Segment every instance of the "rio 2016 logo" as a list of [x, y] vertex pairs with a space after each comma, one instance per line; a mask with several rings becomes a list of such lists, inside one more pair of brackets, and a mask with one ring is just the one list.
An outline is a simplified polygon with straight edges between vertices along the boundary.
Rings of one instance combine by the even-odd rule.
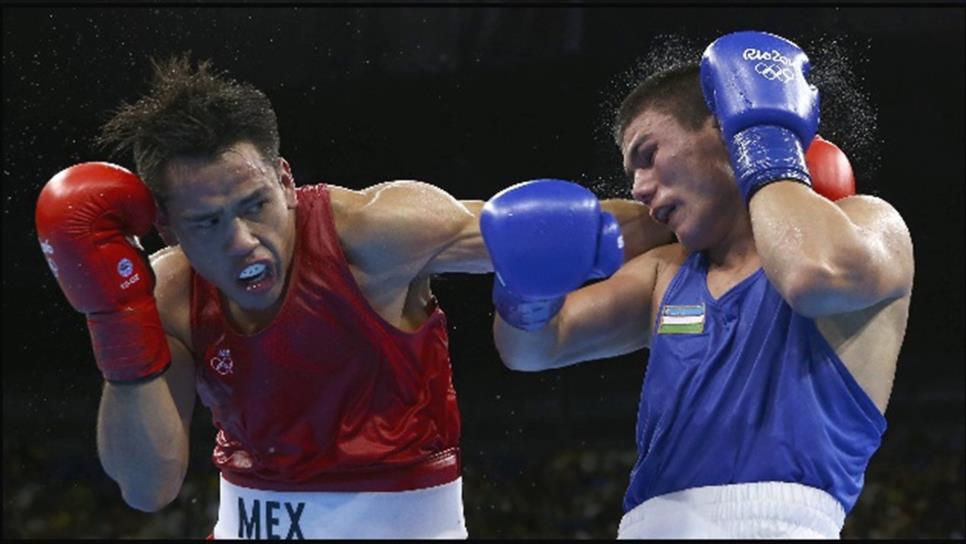
[[744, 50], [742, 57], [744, 60], [763, 61], [773, 61], [778, 62], [787, 66], [794, 66], [791, 60], [776, 50], [769, 51], [764, 51], [754, 48], [748, 48]]
[[749, 61], [755, 61], [754, 71], [769, 81], [779, 81], [783, 83], [787, 83], [795, 78], [794, 62], [776, 50], [768, 51], [764, 51], [754, 48], [748, 48], [743, 51], [742, 58]]

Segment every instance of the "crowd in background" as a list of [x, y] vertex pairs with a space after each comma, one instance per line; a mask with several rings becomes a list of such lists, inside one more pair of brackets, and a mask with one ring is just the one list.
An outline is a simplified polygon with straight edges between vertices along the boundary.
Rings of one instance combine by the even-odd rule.
[[[97, 464], [93, 442], [71, 444], [3, 442], [3, 538], [203, 538], [211, 532], [217, 513], [218, 477], [208, 458], [210, 447], [203, 430], [193, 446], [191, 466], [179, 498], [159, 512], [148, 514], [131, 509], [122, 502], [118, 489]], [[464, 453], [464, 498], [466, 522], [471, 538], [615, 538], [627, 476], [636, 456], [632, 448], [589, 445], [553, 451], [519, 437], [508, 442], [467, 440], [473, 443]], [[842, 538], [964, 538], [964, 466], [963, 431], [961, 423], [930, 422], [929, 426], [891, 425], [870, 465], [863, 494], [846, 521]]]

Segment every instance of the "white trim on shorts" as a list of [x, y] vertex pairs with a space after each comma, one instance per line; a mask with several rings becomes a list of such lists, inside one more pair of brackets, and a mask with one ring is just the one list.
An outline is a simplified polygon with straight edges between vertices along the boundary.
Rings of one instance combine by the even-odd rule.
[[461, 477], [442, 485], [420, 489], [395, 492], [286, 492], [251, 489], [231, 484], [222, 476], [220, 480], [220, 499], [218, 517], [213, 533], [215, 539], [291, 538], [326, 539], [464, 539], [468, 537], [463, 513]]
[[625, 514], [621, 520], [617, 539], [838, 539], [845, 520], [844, 508], [833, 496], [822, 490], [792, 482], [758, 482], [693, 488], [651, 498]]

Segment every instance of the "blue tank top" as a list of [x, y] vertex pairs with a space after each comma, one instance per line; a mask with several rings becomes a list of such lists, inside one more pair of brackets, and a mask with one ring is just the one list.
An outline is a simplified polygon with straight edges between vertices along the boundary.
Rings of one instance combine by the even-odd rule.
[[794, 313], [760, 269], [715, 300], [707, 289], [707, 262], [703, 252], [691, 253], [668, 287], [655, 324], [639, 408], [636, 435], [638, 454], [624, 501], [625, 512], [653, 497], [693, 487], [769, 481], [795, 482], [829, 492], [849, 513], [863, 486], [865, 469], [886, 427], [885, 419], [817, 329], [813, 320]]

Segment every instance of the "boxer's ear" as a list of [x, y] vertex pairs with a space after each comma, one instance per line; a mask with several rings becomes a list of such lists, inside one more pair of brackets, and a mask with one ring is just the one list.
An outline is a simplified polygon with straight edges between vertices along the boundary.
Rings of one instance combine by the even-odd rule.
[[297, 199], [296, 195], [294, 177], [289, 164], [286, 159], [279, 157], [278, 162], [279, 179], [284, 193], [287, 208], [292, 209], [296, 208], [297, 204]]

